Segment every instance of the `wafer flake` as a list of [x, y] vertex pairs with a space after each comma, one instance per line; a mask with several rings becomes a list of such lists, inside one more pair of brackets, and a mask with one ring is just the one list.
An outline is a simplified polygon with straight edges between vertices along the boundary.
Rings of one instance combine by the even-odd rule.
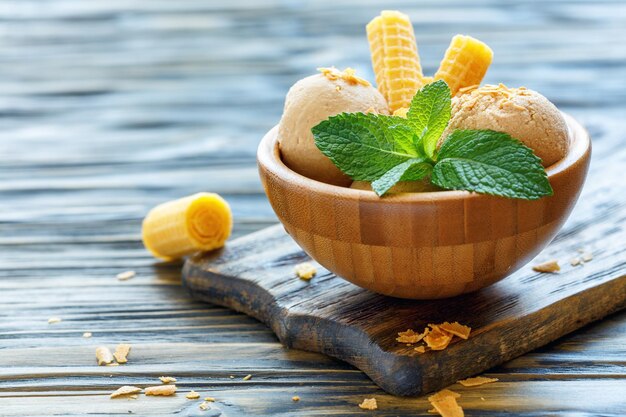
[[200, 409], [204, 411], [210, 408], [210, 407], [209, 403], [205, 402], [202, 402], [199, 406]]
[[432, 350], [442, 350], [446, 348], [450, 343], [453, 337], [453, 335], [442, 329], [437, 325], [430, 324], [431, 330], [428, 335], [424, 336], [424, 341], [428, 347]]
[[160, 379], [160, 381], [164, 384], [174, 383], [177, 382], [177, 379], [173, 377], [166, 376], [162, 376], [158, 378]]
[[142, 389], [138, 387], [134, 386], [122, 386], [112, 393], [111, 392], [110, 397], [111, 399], [123, 396], [126, 396], [139, 393], [143, 390]]
[[436, 411], [443, 417], [464, 417], [463, 409], [459, 406], [457, 402], [456, 397], [452, 396], [447, 396], [437, 400], [432, 401], [430, 396], [429, 400]]
[[593, 254], [590, 252], [583, 252], [581, 256], [582, 260], [582, 261], [587, 262], [593, 260]]
[[551, 273], [555, 273], [561, 270], [557, 260], [550, 260], [533, 266], [533, 270], [537, 272]]
[[96, 349], [96, 357], [98, 365], [101, 366], [108, 365], [112, 363], [114, 359], [112, 354], [110, 350], [105, 346], [101, 346], [97, 348]]
[[82, 336], [84, 338], [90, 338], [92, 337], [92, 333], [90, 332], [84, 332]]
[[199, 399], [201, 395], [193, 390], [188, 393], [187, 393], [185, 397], [188, 399], [192, 400]]
[[311, 279], [316, 275], [317, 271], [315, 267], [309, 262], [305, 262], [296, 265], [294, 269], [296, 274], [300, 279], [307, 280]]
[[123, 272], [122, 272], [116, 275], [116, 278], [121, 281], [129, 280], [130, 279], [136, 276], [136, 272], [131, 270]]
[[460, 384], [466, 387], [471, 387], [478, 386], [490, 383], [497, 382], [499, 378], [491, 378], [479, 376], [477, 377], [473, 377], [458, 381]]
[[448, 389], [444, 389], [428, 397], [428, 399], [430, 402], [434, 401], [438, 401], [446, 397], [460, 398], [461, 394], [455, 392]]
[[293, 396], [292, 399], [292, 401], [297, 402], [301, 399], [300, 398], [299, 396]]
[[402, 343], [406, 343], [411, 344], [416, 343], [423, 339], [428, 333], [428, 328], [422, 333], [417, 333], [411, 329], [409, 329], [403, 332], [399, 332], [396, 341]]
[[52, 317], [48, 319], [48, 324], [54, 324], [62, 322], [62, 319], [58, 317]]
[[160, 385], [158, 386], [151, 386], [145, 388], [145, 395], [150, 396], [170, 396], [175, 394], [177, 389], [176, 385]]
[[356, 71], [351, 68], [346, 68], [342, 71], [338, 70], [337, 68], [331, 67], [326, 68], [322, 67], [317, 69], [329, 80], [334, 81], [340, 79], [351, 85], [359, 85], [368, 86], [371, 84], [366, 80], [357, 76], [356, 75]]
[[206, 397], [205, 396], [204, 401], [209, 402], [214, 402], [216, 401], [215, 398], [211, 397]]
[[376, 399], [374, 398], [365, 398], [358, 406], [362, 409], [371, 410], [375, 410], [378, 408]]
[[570, 260], [570, 265], [573, 266], [577, 266], [583, 264], [583, 263], [580, 257], [576, 257]]
[[450, 322], [445, 322], [437, 326], [441, 329], [445, 331], [461, 338], [462, 339], [467, 340], [469, 337], [471, 331], [470, 327], [463, 325], [457, 322], [449, 323]]
[[415, 347], [414, 350], [419, 353], [422, 354], [426, 352], [425, 346], [417, 346], [419, 347]]
[[247, 381], [251, 379], [253, 377], [251, 376], [253, 375], [250, 374], [246, 375], [244, 378], [243, 376], [243, 381]]
[[127, 344], [118, 344], [113, 355], [118, 363], [121, 364], [127, 363], [127, 357], [130, 351], [131, 347], [131, 345]]

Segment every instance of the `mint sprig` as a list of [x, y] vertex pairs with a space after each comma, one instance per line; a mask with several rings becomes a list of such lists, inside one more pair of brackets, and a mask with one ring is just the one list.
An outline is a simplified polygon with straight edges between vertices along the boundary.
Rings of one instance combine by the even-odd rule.
[[354, 180], [369, 181], [374, 181], [394, 167], [408, 160], [420, 156], [413, 143], [413, 131], [404, 118], [374, 114], [352, 113], [343, 113], [338, 115], [331, 117], [312, 128], [316, 145], [324, 155], [330, 158], [333, 163]]
[[440, 80], [427, 85], [418, 91], [412, 101], [406, 118], [374, 114], [344, 113], [331, 117], [312, 128], [317, 147], [342, 171], [353, 179], [372, 182], [372, 188], [381, 197], [399, 181], [415, 181], [429, 176], [432, 183], [446, 189], [465, 190], [512, 198], [537, 199], [553, 193], [540, 159], [533, 154], [532, 150], [505, 133], [488, 130], [456, 130], [448, 136], [438, 151], [437, 144], [448, 124], [451, 114], [451, 100], [450, 91], [446, 83]]
[[372, 182], [372, 188], [379, 196], [383, 195], [399, 181], [414, 181], [422, 179], [431, 173], [433, 168], [432, 163], [426, 158], [412, 158], [388, 170], [383, 176]]
[[408, 123], [418, 135], [425, 153], [428, 158], [433, 158], [438, 140], [443, 133], [451, 116], [451, 95], [450, 90], [444, 80], [425, 85], [413, 98], [407, 116]]
[[438, 161], [433, 170], [431, 180], [434, 184], [447, 189], [465, 190], [513, 198], [536, 199], [553, 193], [540, 160], [529, 148], [507, 134], [488, 130], [457, 130], [448, 136], [438, 153]]

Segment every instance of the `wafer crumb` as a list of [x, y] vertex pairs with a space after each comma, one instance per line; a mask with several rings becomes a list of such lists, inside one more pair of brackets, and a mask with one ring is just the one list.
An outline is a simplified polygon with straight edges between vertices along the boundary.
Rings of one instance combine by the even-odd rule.
[[116, 278], [121, 281], [129, 280], [130, 279], [136, 276], [136, 272], [131, 270], [123, 272], [122, 272], [116, 275]]
[[352, 85], [356, 85], [359, 84], [365, 86], [369, 86], [370, 84], [368, 81], [355, 75], [355, 70], [351, 68], [346, 68], [342, 71], [338, 70], [339, 69], [333, 67], [325, 68], [317, 68], [328, 80], [334, 81], [340, 79]]
[[92, 337], [92, 333], [90, 332], [84, 332], [82, 336], [84, 338], [90, 338]]
[[246, 375], [244, 378], [243, 376], [243, 381], [247, 381], [251, 379], [253, 377], [251, 376], [253, 375], [250, 374]]
[[54, 324], [62, 322], [62, 319], [58, 317], [52, 317], [48, 319], [48, 324]]
[[491, 378], [479, 376], [475, 377], [473, 377], [462, 380], [460, 380], [457, 382], [466, 387], [471, 387], [478, 386], [490, 383], [497, 382], [499, 378]]
[[450, 343], [453, 337], [453, 335], [444, 330], [441, 329], [438, 325], [430, 324], [431, 331], [424, 337], [424, 341], [428, 347], [432, 350], [444, 350]]
[[551, 260], [535, 265], [532, 269], [537, 272], [552, 273], [554, 273], [560, 271], [560, 267], [557, 260]]
[[235, 377], [232, 375], [229, 376], [230, 379], [234, 379]]
[[428, 328], [422, 333], [416, 333], [413, 329], [408, 329], [403, 332], [398, 332], [398, 336], [396, 339], [397, 342], [411, 344], [416, 343], [423, 339], [428, 333]]
[[199, 404], [199, 408], [204, 411], [205, 410], [209, 409], [210, 407], [210, 405], [206, 402], [201, 402], [203, 403]]
[[114, 359], [112, 354], [110, 350], [105, 346], [101, 346], [97, 348], [96, 349], [96, 356], [97, 362], [99, 366], [107, 365], [112, 363]]
[[127, 357], [130, 351], [131, 347], [131, 345], [127, 344], [118, 344], [113, 355], [116, 361], [120, 364], [128, 363], [127, 362]]
[[570, 260], [570, 265], [573, 266], [577, 266], [583, 264], [582, 260], [578, 257], [577, 257]]
[[471, 328], [465, 325], [463, 325], [457, 322], [449, 323], [450, 322], [445, 322], [437, 326], [441, 329], [449, 333], [459, 337], [462, 339], [467, 340], [471, 332]]
[[299, 396], [293, 396], [292, 399], [292, 401], [297, 402], [301, 399], [300, 398]]
[[140, 393], [142, 390], [141, 388], [134, 386], [122, 386], [112, 393], [110, 394], [110, 398], [117, 398], [117, 397]]
[[435, 401], [431, 402], [432, 405], [437, 412], [443, 417], [464, 417], [464, 412], [462, 408], [458, 404], [456, 399], [452, 397], [446, 397], [439, 401]]
[[423, 333], [418, 333], [411, 329], [409, 329], [403, 332], [399, 332], [396, 341], [407, 344], [405, 346], [412, 346], [412, 344], [422, 341], [427, 345], [423, 345], [413, 348], [416, 352], [421, 354], [426, 352], [428, 347], [431, 350], [442, 350], [448, 347], [455, 336], [465, 340], [469, 338], [471, 331], [471, 327], [456, 322], [445, 322], [441, 324], [430, 324], [425, 328]]
[[443, 417], [463, 417], [464, 413], [461, 407], [458, 405], [457, 400], [460, 396], [458, 393], [445, 389], [427, 398], [436, 411]]
[[296, 265], [294, 269], [296, 274], [300, 279], [307, 280], [311, 279], [316, 275], [317, 271], [315, 267], [309, 262], [305, 262]]
[[593, 254], [590, 252], [583, 252], [581, 256], [582, 260], [582, 261], [587, 262], [593, 260]]
[[199, 399], [201, 395], [193, 390], [191, 391], [185, 395], [186, 398], [192, 400]]
[[176, 385], [169, 384], [169, 385], [150, 386], [145, 388], [145, 395], [150, 396], [170, 396], [175, 394], [177, 389]]
[[362, 409], [371, 410], [375, 410], [378, 408], [376, 399], [374, 398], [365, 398], [358, 406]]
[[209, 402], [214, 402], [216, 401], [215, 398], [211, 397], [206, 397], [205, 396], [204, 401]]
[[429, 401], [437, 401], [445, 397], [451, 396], [452, 397], [456, 398], [460, 398], [461, 394], [455, 392], [448, 389], [444, 389], [428, 397]]
[[177, 382], [177, 379], [173, 377], [166, 376], [162, 376], [158, 378], [160, 379], [160, 381], [164, 384], [174, 383]]

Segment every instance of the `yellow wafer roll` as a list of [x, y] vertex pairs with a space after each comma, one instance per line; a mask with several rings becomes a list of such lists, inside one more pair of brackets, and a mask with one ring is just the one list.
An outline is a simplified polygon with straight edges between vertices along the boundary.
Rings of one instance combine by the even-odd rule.
[[461, 35], [456, 35], [452, 39], [438, 70], [435, 76], [435, 80], [444, 80], [448, 85], [453, 96], [457, 93], [459, 89], [480, 84], [488, 69], [492, 61], [493, 56], [493, 52], [487, 45], [480, 41], [469, 36]]
[[154, 256], [167, 260], [179, 258], [197, 251], [207, 251], [222, 247], [230, 235], [232, 228], [232, 214], [228, 203], [219, 195], [212, 193], [199, 193], [184, 198], [164, 203], [152, 209], [144, 219], [142, 227], [142, 237], [144, 245]]
[[403, 107], [409, 107], [411, 101], [416, 92], [423, 84], [422, 79], [423, 75], [413, 28], [408, 16], [397, 11], [384, 11], [366, 26], [367, 35], [370, 47], [372, 62], [378, 88], [388, 102], [389, 107], [392, 112]]

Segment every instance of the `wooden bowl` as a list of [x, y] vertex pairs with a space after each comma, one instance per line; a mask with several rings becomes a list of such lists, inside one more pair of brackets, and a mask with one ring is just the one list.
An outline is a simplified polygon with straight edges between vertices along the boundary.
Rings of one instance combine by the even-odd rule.
[[511, 274], [535, 257], [554, 237], [570, 213], [579, 195], [587, 173], [591, 151], [590, 139], [583, 127], [568, 115], [564, 115], [569, 129], [571, 149], [565, 158], [546, 170], [555, 195], [532, 201], [516, 200], [460, 191], [394, 194], [380, 198], [372, 192], [334, 186], [304, 177], [288, 168], [281, 160], [276, 126], [263, 138], [258, 149], [258, 162], [261, 180], [272, 207], [287, 231], [306, 253], [330, 271], [359, 286], [381, 294], [410, 299], [434, 299], [454, 296], [483, 288]]

